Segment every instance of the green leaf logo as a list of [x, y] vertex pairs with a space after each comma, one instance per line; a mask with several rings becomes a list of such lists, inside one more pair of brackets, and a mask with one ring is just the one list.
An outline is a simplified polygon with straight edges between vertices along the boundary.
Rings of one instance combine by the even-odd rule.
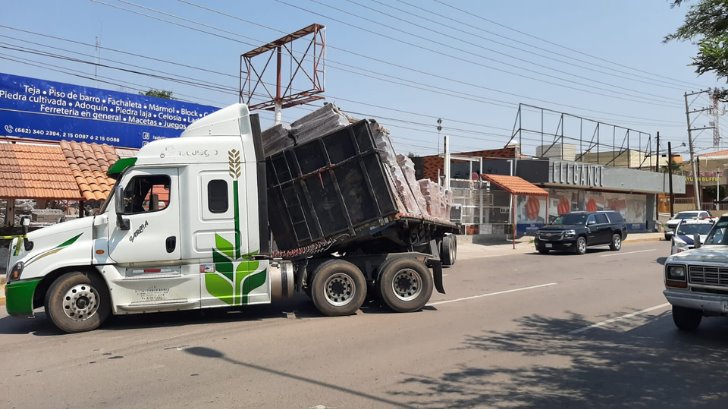
[[205, 285], [207, 290], [211, 295], [232, 306], [248, 304], [249, 300], [248, 296], [252, 291], [265, 284], [267, 276], [267, 269], [259, 270], [260, 262], [252, 259], [256, 252], [243, 255], [237, 261], [235, 256], [239, 251], [234, 245], [219, 234], [215, 234], [215, 247], [212, 251], [213, 261], [215, 265], [215, 272], [205, 274]]

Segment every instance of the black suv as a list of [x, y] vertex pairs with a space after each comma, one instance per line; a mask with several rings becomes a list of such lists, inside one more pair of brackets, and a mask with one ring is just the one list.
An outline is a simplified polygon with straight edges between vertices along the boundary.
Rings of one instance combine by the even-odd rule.
[[622, 241], [627, 235], [623, 217], [616, 211], [608, 211], [586, 212], [573, 212], [557, 217], [552, 224], [539, 229], [534, 240], [536, 249], [540, 254], [546, 254], [551, 250], [569, 250], [579, 254], [585, 254], [587, 246], [602, 245], [609, 245], [611, 250], [618, 252], [621, 248]]

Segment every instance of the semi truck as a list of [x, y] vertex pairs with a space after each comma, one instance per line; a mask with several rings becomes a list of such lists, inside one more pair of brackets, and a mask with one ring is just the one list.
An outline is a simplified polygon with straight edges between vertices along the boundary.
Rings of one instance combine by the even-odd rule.
[[329, 316], [353, 315], [367, 299], [376, 298], [395, 312], [411, 312], [424, 308], [434, 289], [444, 294], [441, 265], [455, 262], [457, 226], [447, 221], [402, 212], [371, 130], [371, 123], [364, 120], [265, 157], [258, 118], [243, 104], [234, 104], [191, 123], [179, 138], [157, 140], [143, 146], [134, 158], [119, 159], [107, 172], [117, 180], [112, 192], [98, 214], [35, 230], [15, 239], [10, 243], [6, 291], [7, 312], [14, 317], [32, 317], [42, 306], [48, 319], [64, 333], [96, 330], [110, 315], [234, 307], [270, 303], [302, 290], [322, 314]]

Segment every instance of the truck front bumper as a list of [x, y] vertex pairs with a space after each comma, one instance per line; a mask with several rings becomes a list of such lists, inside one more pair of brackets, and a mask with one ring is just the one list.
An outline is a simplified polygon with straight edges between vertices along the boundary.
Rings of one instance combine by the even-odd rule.
[[571, 250], [575, 248], [576, 242], [576, 238], [570, 239], [566, 239], [558, 241], [542, 241], [537, 238], [533, 240], [537, 250], [541, 249], [554, 250]]
[[728, 296], [691, 292], [680, 290], [666, 289], [663, 293], [670, 304], [677, 306], [704, 311], [705, 315], [728, 315]]
[[33, 317], [33, 302], [35, 291], [42, 278], [36, 279], [15, 281], [7, 284], [5, 289], [6, 297], [6, 308], [9, 315], [21, 317]]

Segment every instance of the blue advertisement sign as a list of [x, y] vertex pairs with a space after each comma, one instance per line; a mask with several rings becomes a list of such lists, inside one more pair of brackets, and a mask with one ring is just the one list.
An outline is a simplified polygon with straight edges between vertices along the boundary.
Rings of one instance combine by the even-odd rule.
[[220, 108], [159, 98], [37, 79], [0, 73], [0, 135], [11, 137], [39, 139], [56, 141], [63, 140], [94, 143], [102, 143], [120, 147], [139, 148], [150, 141], [179, 136], [190, 123]]

